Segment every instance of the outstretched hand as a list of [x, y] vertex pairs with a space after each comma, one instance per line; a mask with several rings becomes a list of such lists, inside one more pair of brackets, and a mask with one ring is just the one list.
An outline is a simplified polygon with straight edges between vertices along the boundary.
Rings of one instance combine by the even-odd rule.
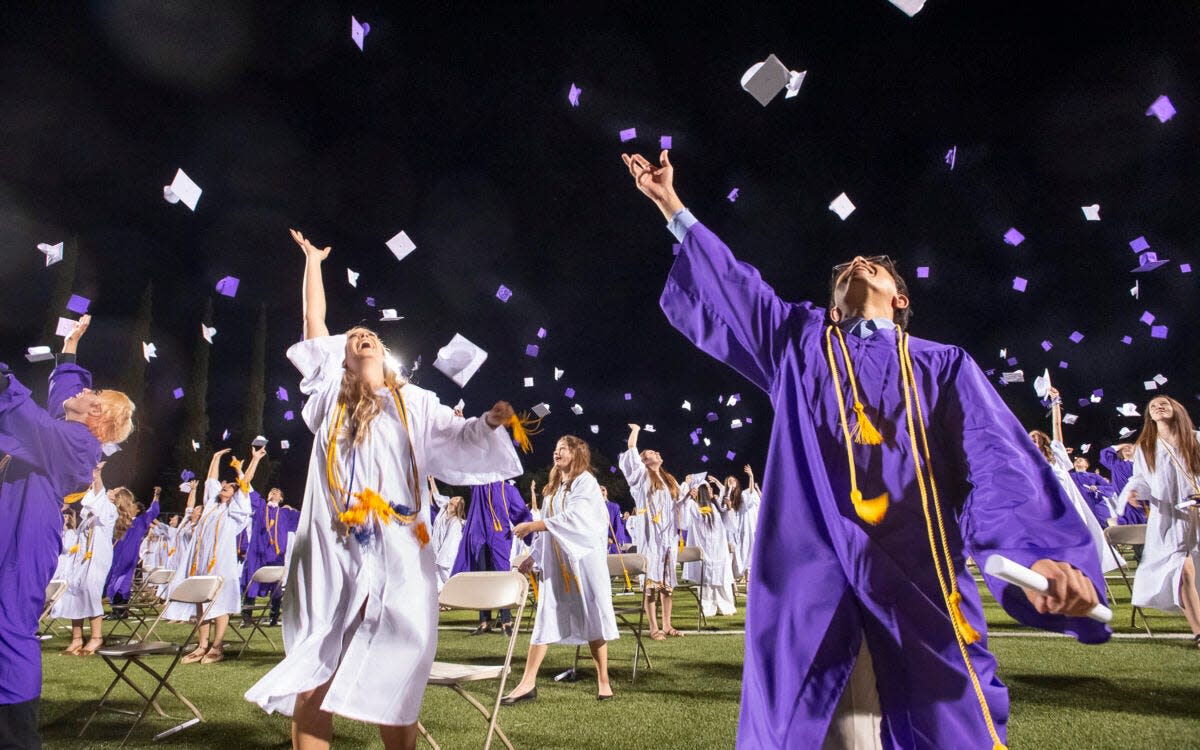
[[78, 343], [90, 325], [91, 319], [90, 314], [85, 314], [77, 321], [75, 326], [71, 333], [65, 337], [62, 349], [63, 353], [72, 354], [76, 353]]
[[514, 415], [514, 411], [511, 405], [505, 401], [498, 401], [485, 415], [485, 420], [490, 427], [496, 428], [508, 423]]
[[668, 220], [683, 206], [673, 187], [673, 167], [670, 162], [668, 151], [664, 149], [660, 155], [661, 166], [655, 166], [640, 154], [622, 154], [622, 158], [635, 180], [636, 187], [656, 204]]
[[294, 229], [290, 229], [291, 236], [305, 254], [306, 258], [312, 258], [318, 261], [322, 261], [326, 259], [331, 251], [331, 247], [326, 247], [323, 249], [319, 249], [315, 246], [298, 231]]

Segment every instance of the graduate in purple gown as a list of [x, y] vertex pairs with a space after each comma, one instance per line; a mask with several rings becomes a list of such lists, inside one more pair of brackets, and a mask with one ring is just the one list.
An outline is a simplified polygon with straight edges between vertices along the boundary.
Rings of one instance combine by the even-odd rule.
[[[516, 487], [504, 482], [495, 482], [473, 487], [458, 554], [451, 575], [466, 571], [507, 571], [511, 569], [512, 527], [519, 523], [532, 520], [532, 515]], [[491, 632], [491, 612], [481, 611], [479, 625], [474, 634]], [[499, 614], [503, 630], [507, 632], [511, 625], [511, 611], [502, 609]]]
[[601, 485], [600, 491], [605, 501], [609, 518], [608, 537], [609, 546], [608, 548], [609, 554], [620, 554], [622, 545], [630, 544], [630, 539], [626, 529], [620, 506], [608, 499], [607, 488]]
[[1072, 469], [1068, 474], [1091, 507], [1095, 516], [1102, 527], [1109, 525], [1109, 521], [1113, 516], [1118, 493], [1109, 480], [1097, 473], [1090, 471], [1090, 462], [1084, 457], [1078, 456], [1072, 459]]
[[0, 514], [0, 586], [5, 601], [0, 610], [0, 746], [40, 747], [37, 731], [37, 705], [41, 690], [41, 646], [36, 634], [48, 583], [53, 575], [61, 548], [63, 522], [61, 513], [64, 497], [86, 488], [102, 455], [101, 443], [125, 441], [132, 429], [133, 404], [123, 392], [91, 389], [91, 373], [74, 362], [77, 343], [91, 321], [85, 314], [67, 339], [51, 376], [46, 410], [33, 403], [30, 390], [9, 373], [6, 365], [0, 364]]
[[124, 604], [129, 600], [135, 572], [138, 564], [140, 547], [151, 525], [157, 518], [160, 512], [159, 495], [161, 488], [155, 486], [153, 499], [149, 508], [138, 514], [124, 534], [114, 545], [112, 562], [104, 589], [104, 594], [112, 604], [113, 616], [124, 616], [125, 610]]
[[280, 584], [259, 584], [250, 579], [263, 566], [283, 566], [286, 554], [288, 534], [296, 531], [300, 514], [298, 510], [282, 504], [284, 495], [278, 487], [270, 488], [266, 500], [256, 491], [250, 492], [252, 515], [249, 542], [243, 567], [243, 589], [246, 593], [244, 604], [251, 608], [258, 596], [271, 596], [270, 626], [278, 624], [282, 591]]
[[994, 553], [1039, 571], [1051, 581], [1048, 594], [1033, 594], [988, 576], [985, 583], [1008, 612], [1024, 624], [1069, 634], [1087, 643], [1107, 641], [1109, 629], [1086, 618], [1103, 587], [1095, 546], [1052, 472], [973, 360], [961, 349], [908, 336], [909, 299], [893, 264], [886, 257], [858, 258], [834, 268], [829, 312], [810, 302], [785, 303], [751, 266], [738, 261], [722, 241], [688, 212], [673, 190], [673, 172], [666, 151], [658, 168], [639, 155], [623, 157], [639, 189], [655, 202], [682, 244], [659, 301], [670, 322], [701, 349], [739, 372], [771, 397], [774, 413], [754, 557], [755, 589], [748, 602], [745, 662], [738, 739], [739, 747], [847, 747], [860, 740], [885, 747], [989, 748], [1003, 745], [1009, 700], [987, 647], [982, 604], [964, 559], [970, 555], [981, 568]]
[[[1104, 448], [1101, 452], [1099, 460], [1102, 466], [1109, 470], [1113, 487], [1118, 495], [1122, 492], [1133, 473], [1133, 466], [1134, 446], [1130, 443], [1123, 443]], [[1122, 525], [1138, 525], [1147, 523], [1144, 509], [1139, 502], [1135, 500], [1127, 504], [1123, 512], [1117, 516], [1117, 524]], [[1140, 545], [1136, 548], [1140, 558]]]

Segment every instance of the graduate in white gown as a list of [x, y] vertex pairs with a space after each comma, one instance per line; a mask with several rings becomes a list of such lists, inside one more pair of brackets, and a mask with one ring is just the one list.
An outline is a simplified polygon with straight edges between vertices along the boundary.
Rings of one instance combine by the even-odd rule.
[[62, 514], [64, 519], [64, 524], [61, 550], [56, 568], [51, 580], [66, 580], [70, 569], [73, 556], [72, 549], [76, 545], [77, 537], [76, 529], [78, 516], [68, 503], [64, 502]]
[[[638, 511], [643, 511], [643, 544], [639, 545], [639, 552], [648, 560], [644, 586], [644, 606], [650, 625], [651, 639], [664, 640], [666, 636], [682, 637], [682, 633], [671, 625], [672, 593], [676, 585], [678, 511], [685, 498], [677, 479], [664, 469], [661, 454], [653, 450], [638, 451], [637, 440], [641, 429], [639, 425], [630, 424], [630, 434], [627, 440], [627, 450], [619, 456], [619, 466], [628, 483]], [[662, 606], [662, 629], [657, 628], [656, 605], [660, 599]]]
[[246, 692], [246, 698], [267, 710], [291, 714], [294, 747], [327, 748], [332, 736], [332, 714], [377, 724], [385, 748], [413, 748], [417, 721], [437, 641], [437, 580], [433, 550], [429, 545], [429, 497], [421, 478], [431, 474], [455, 486], [486, 484], [522, 474], [521, 464], [503, 426], [514, 416], [510, 405], [501, 401], [480, 418], [459, 418], [432, 393], [405, 382], [385, 361], [386, 350], [376, 333], [360, 327], [332, 337], [326, 325], [321, 264], [331, 251], [318, 249], [293, 230], [306, 259], [303, 291], [305, 340], [289, 348], [288, 357], [302, 374], [300, 390], [308, 397], [302, 414], [314, 437], [303, 504], [288, 570], [282, 623], [286, 658]]
[[[114, 536], [127, 529], [137, 510], [133, 493], [123, 487], [105, 490], [101, 476], [103, 461], [93, 470], [93, 483], [80, 501], [80, 517], [75, 544], [69, 549], [70, 565], [64, 576], [69, 585], [50, 612], [53, 617], [72, 620], [72, 640], [63, 653], [82, 656], [92, 655], [103, 643], [103, 589], [112, 561]], [[83, 639], [83, 620], [89, 620], [89, 638], [85, 645]]]
[[466, 515], [463, 497], [459, 496], [448, 497], [438, 492], [435, 478], [431, 474], [428, 478], [432, 499], [439, 511], [433, 523], [430, 544], [434, 550], [437, 573], [437, 584], [439, 594], [449, 578], [456, 559], [463, 534], [463, 527]]
[[591, 472], [591, 455], [588, 443], [574, 436], [564, 436], [557, 442], [554, 452], [554, 464], [542, 494], [542, 519], [518, 524], [513, 529], [514, 538], [534, 533], [531, 555], [520, 567], [522, 574], [540, 570], [541, 584], [529, 650], [521, 682], [502, 700], [506, 706], [535, 699], [537, 672], [550, 644], [588, 645], [597, 670], [598, 687], [597, 700], [605, 700], [613, 696], [607, 669], [607, 642], [619, 638], [612, 602], [612, 588], [608, 570], [608, 511], [597, 480]]
[[1182, 611], [1192, 631], [1196, 645], [1200, 648], [1200, 599], [1196, 571], [1200, 564], [1200, 557], [1197, 501], [1200, 497], [1200, 435], [1183, 405], [1170, 397], [1160, 396], [1151, 400], [1145, 410], [1144, 426], [1136, 441], [1133, 473], [1118, 501], [1118, 514], [1123, 513], [1128, 500], [1135, 499], [1147, 508], [1146, 543], [1134, 577], [1132, 605], [1173, 612]]
[[[714, 489], [702, 481], [698, 486], [689, 489], [688, 498], [681, 512], [684, 527], [689, 531], [689, 544], [700, 548], [704, 557], [701, 562], [685, 563], [683, 572], [686, 579], [699, 583], [703, 581], [700, 599], [700, 606], [705, 617], [734, 614], [736, 610], [733, 597], [733, 583], [732, 558], [721, 506], [714, 498]], [[719, 488], [716, 478], [709, 475], [708, 480]]]
[[724, 517], [728, 538], [732, 548], [732, 564], [735, 580], [744, 580], [748, 576], [756, 532], [758, 512], [761, 496], [755, 483], [751, 468], [747, 465], [744, 469], [747, 473], [749, 485], [744, 491], [738, 479], [731, 475], [727, 477], [721, 486], [718, 499], [725, 510]]

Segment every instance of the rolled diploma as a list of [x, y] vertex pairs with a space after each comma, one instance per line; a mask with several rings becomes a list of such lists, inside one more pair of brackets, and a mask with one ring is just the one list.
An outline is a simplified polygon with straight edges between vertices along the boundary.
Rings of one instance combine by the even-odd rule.
[[[987, 574], [1012, 584], [1044, 594], [1048, 592], [1048, 581], [1046, 577], [1029, 568], [1000, 555], [992, 555], [986, 563], [985, 570]], [[1102, 604], [1097, 604], [1087, 616], [1091, 619], [1108, 624], [1112, 618], [1112, 610]]]

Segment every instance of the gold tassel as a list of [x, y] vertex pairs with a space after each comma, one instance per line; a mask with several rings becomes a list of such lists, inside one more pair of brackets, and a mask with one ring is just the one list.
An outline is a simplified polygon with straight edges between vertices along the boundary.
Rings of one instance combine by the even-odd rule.
[[68, 504], [74, 503], [80, 501], [86, 494], [86, 492], [80, 492], [67, 495], [64, 498], [64, 502]]
[[519, 415], [515, 413], [511, 416], [507, 424], [511, 431], [514, 439], [525, 454], [532, 451], [531, 435], [536, 435], [542, 432], [541, 426], [542, 418], [532, 417], [527, 411]]
[[230, 461], [230, 466], [236, 470], [240, 471], [242, 466], [241, 460], [233, 456]]
[[971, 625], [965, 617], [961, 609], [962, 598], [961, 593], [956, 591], [949, 596], [950, 605], [949, 609], [950, 615], [955, 627], [965, 642], [971, 644], [980, 640], [981, 636]]
[[414, 534], [420, 543], [421, 548], [423, 548], [430, 542], [430, 536], [426, 525], [422, 522], [418, 522], [413, 527]]
[[882, 435], [865, 414], [864, 408], [861, 402], [856, 401], [853, 406], [854, 411], [856, 415], [856, 422], [853, 432], [854, 441], [859, 444], [872, 445], [880, 445], [883, 441]]
[[250, 486], [243, 478], [239, 477], [237, 481], [239, 487], [244, 493], [249, 494], [250, 490]]
[[870, 525], [878, 525], [885, 517], [888, 507], [889, 498], [886, 492], [874, 498], [864, 499], [860, 490], [856, 488], [851, 490], [851, 501], [859, 517]]
[[376, 492], [368, 487], [353, 496], [358, 499], [358, 503], [339, 514], [339, 520], [347, 526], [356, 527], [365, 525], [373, 511], [383, 524], [388, 524], [392, 518], [397, 515], [390, 505]]
[[89, 560], [92, 559], [93, 553], [90, 549], [86, 554], [85, 556], [85, 560]]
[[535, 603], [538, 601], [539, 597], [538, 585], [536, 579], [531, 572], [527, 576], [531, 584], [531, 585]]
[[73, 545], [69, 550], [68, 553], [72, 555], [76, 554], [79, 550], [79, 545], [75, 544], [77, 545]]

